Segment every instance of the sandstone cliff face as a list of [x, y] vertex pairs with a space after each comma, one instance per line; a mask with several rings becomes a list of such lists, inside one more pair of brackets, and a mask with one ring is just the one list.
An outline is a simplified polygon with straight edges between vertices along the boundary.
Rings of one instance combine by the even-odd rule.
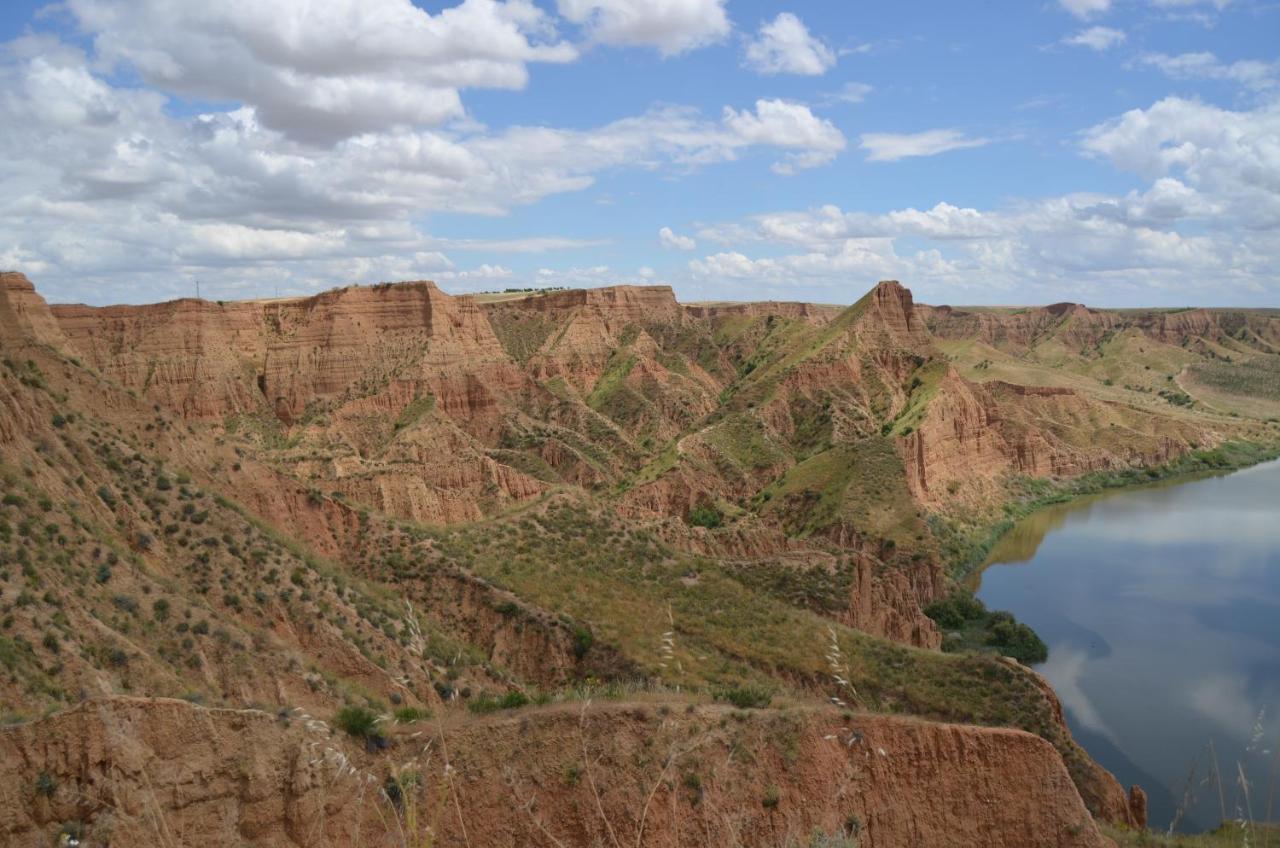
[[1272, 349], [1280, 340], [1280, 318], [1258, 310], [1202, 309], [1136, 311], [1128, 310], [1121, 312], [1088, 308], [1079, 304], [1063, 303], [1049, 306], [1014, 310], [968, 311], [947, 306], [917, 306], [918, 313], [931, 332], [939, 338], [958, 339], [974, 338], [1003, 350], [1025, 352], [1044, 342], [1058, 341], [1077, 354], [1093, 348], [1120, 332], [1135, 330], [1156, 341], [1181, 347], [1196, 340], [1220, 342], [1230, 339], [1259, 340]]
[[998, 381], [981, 385], [967, 381], [950, 368], [916, 429], [898, 440], [913, 494], [924, 502], [938, 502], [958, 495], [971, 498], [990, 493], [1001, 476], [1012, 473], [1035, 477], [1073, 477], [1092, 471], [1161, 464], [1188, 452], [1195, 446], [1213, 445], [1223, 438], [1214, 431], [1192, 423], [1168, 419], [1125, 406], [1089, 399], [1069, 389], [1019, 386]]
[[68, 343], [69, 351], [127, 389], [188, 419], [214, 419], [235, 413], [252, 411], [263, 404], [256, 377], [265, 349], [265, 336], [260, 309], [253, 303], [218, 304], [191, 298], [147, 306], [90, 307], [79, 305], [55, 305], [52, 312]]
[[688, 304], [683, 307], [685, 314], [692, 318], [709, 320], [713, 321], [731, 317], [762, 317], [775, 316], [798, 319], [821, 325], [828, 323], [839, 315], [845, 307], [834, 305], [776, 301], [761, 301], [757, 302]]
[[0, 271], [0, 297], [3, 301], [3, 327], [12, 338], [25, 334], [37, 342], [60, 348], [65, 346], [67, 341], [43, 298], [36, 293], [34, 286], [23, 274], [16, 272]]
[[[287, 846], [401, 845], [434, 829], [432, 844], [445, 846], [558, 844], [581, 847], [613, 841], [651, 846], [773, 846], [819, 834], [856, 836], [866, 848], [917, 846], [1015, 848], [1101, 848], [1109, 843], [1099, 834], [1057, 753], [1046, 742], [1023, 732], [936, 724], [872, 715], [843, 716], [832, 710], [762, 711], [728, 724], [726, 708], [696, 707], [664, 717], [643, 704], [551, 707], [522, 715], [393, 736], [391, 751], [366, 755], [298, 712], [281, 718], [260, 712], [204, 709], [179, 701], [114, 699], [92, 702], [28, 725], [0, 730], [0, 806], [12, 813], [0, 825], [0, 840], [12, 845], [52, 844], [61, 827], [81, 822], [86, 846], [164, 844]], [[418, 776], [418, 784], [403, 783], [398, 807], [383, 793], [389, 774], [402, 767]], [[419, 829], [406, 833], [402, 810], [415, 805]], [[46, 774], [48, 792], [37, 792], [30, 775]], [[753, 758], [739, 761], [733, 751], [751, 750]]]
[[[628, 329], [642, 334], [642, 328], [657, 323], [679, 322], [681, 310], [671, 289], [665, 286], [615, 286], [601, 289], [557, 291], [508, 303], [489, 304], [485, 307], [492, 321], [505, 325], [533, 319], [542, 322], [545, 335], [534, 336], [528, 361], [529, 371], [538, 379], [563, 378], [586, 395], [602, 375], [612, 355], [620, 348], [623, 335]], [[638, 339], [638, 352], [650, 355], [655, 351], [652, 339]]]
[[886, 568], [880, 560], [862, 554], [857, 559], [847, 623], [854, 628], [904, 644], [936, 650], [942, 646], [942, 635], [935, 622], [923, 613], [924, 607], [947, 594], [947, 586], [940, 567], [934, 562], [924, 561], [897, 568]]
[[1010, 311], [969, 312], [946, 306], [934, 307], [921, 305], [918, 309], [921, 318], [935, 336], [942, 338], [975, 338], [998, 348], [1024, 351], [1053, 336], [1058, 336], [1073, 350], [1079, 351], [1096, 344], [1122, 323], [1116, 313], [1092, 310], [1080, 304], [1061, 303], [1048, 306]]
[[468, 299], [449, 297], [428, 281], [406, 284], [340, 289], [311, 298], [266, 306], [265, 319], [271, 330], [263, 370], [263, 393], [284, 421], [297, 420], [311, 402], [335, 397], [358, 386], [362, 395], [383, 382], [412, 381], [419, 393], [430, 392], [436, 397], [438, 406], [456, 417], [482, 417], [492, 405], [491, 394], [519, 382], [481, 310]]

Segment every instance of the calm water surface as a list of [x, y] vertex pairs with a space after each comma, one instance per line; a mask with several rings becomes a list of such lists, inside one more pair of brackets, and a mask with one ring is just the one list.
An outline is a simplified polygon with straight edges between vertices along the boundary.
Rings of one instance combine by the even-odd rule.
[[[1275, 796], [1273, 818], [1280, 818], [1280, 778], [1276, 777], [1280, 740], [1280, 464], [1279, 460], [1229, 475], [1170, 486], [1127, 491], [1038, 513], [1018, 525], [993, 552], [977, 593], [990, 608], [1009, 610], [1040, 633], [1050, 648], [1049, 660], [1037, 669], [1054, 684], [1077, 740], [1124, 784], [1141, 783], [1150, 794], [1150, 825], [1166, 827], [1191, 784], [1197, 797], [1180, 829], [1216, 827], [1222, 807], [1230, 818], [1245, 801], [1238, 787], [1237, 762], [1249, 780], [1254, 819], [1265, 819], [1269, 795]], [[1223, 777], [1221, 799], [1217, 781], [1202, 782], [1211, 772], [1210, 741]]]

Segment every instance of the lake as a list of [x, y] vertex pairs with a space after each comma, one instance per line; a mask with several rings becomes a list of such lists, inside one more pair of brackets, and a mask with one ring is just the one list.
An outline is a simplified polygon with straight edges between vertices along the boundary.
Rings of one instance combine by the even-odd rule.
[[[1226, 475], [1173, 485], [1127, 490], [1044, 510], [1019, 523], [992, 551], [977, 594], [990, 608], [1009, 610], [1040, 633], [1050, 649], [1048, 661], [1037, 668], [1057, 691], [1076, 739], [1124, 784], [1140, 783], [1150, 794], [1150, 827], [1164, 829], [1180, 806], [1189, 808], [1178, 829], [1192, 831], [1215, 827], [1222, 816], [1236, 817], [1245, 805], [1237, 766], [1245, 771], [1254, 820], [1266, 819], [1269, 802], [1280, 811], [1276, 773], [1280, 742], [1280, 460]], [[1197, 800], [1183, 805], [1189, 785]], [[1213, 777], [1215, 758], [1222, 781]]]

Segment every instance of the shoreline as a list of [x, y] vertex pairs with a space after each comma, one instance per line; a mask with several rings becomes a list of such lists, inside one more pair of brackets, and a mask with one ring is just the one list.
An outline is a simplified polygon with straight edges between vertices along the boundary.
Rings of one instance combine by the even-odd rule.
[[947, 573], [959, 588], [971, 593], [976, 592], [976, 581], [991, 563], [989, 558], [997, 546], [1020, 521], [1051, 507], [1086, 503], [1088, 499], [1164, 485], [1177, 485], [1211, 477], [1227, 475], [1280, 458], [1280, 443], [1264, 443], [1241, 440], [1231, 440], [1209, 449], [1196, 450], [1161, 465], [1112, 471], [1091, 472], [1069, 480], [1057, 481], [1028, 479], [1021, 482], [1026, 487], [1023, 497], [1004, 503], [1004, 519], [988, 526], [980, 538], [969, 542], [969, 555], [959, 561], [946, 562]]

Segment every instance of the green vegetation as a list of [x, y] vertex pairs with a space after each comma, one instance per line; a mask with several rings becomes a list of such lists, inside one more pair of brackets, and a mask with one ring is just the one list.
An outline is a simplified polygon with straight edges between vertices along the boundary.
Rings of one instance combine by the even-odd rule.
[[417, 424], [422, 418], [433, 410], [435, 406], [435, 395], [429, 394], [417, 396], [402, 409], [394, 425], [395, 433], [410, 428]]
[[1212, 387], [1231, 394], [1275, 400], [1280, 400], [1280, 356], [1264, 355], [1235, 362], [1212, 361], [1196, 363], [1189, 367], [1188, 374], [1195, 382]]
[[52, 797], [56, 791], [57, 787], [57, 781], [52, 775], [47, 772], [41, 772], [37, 777], [35, 786], [37, 793], [45, 797]]
[[747, 685], [714, 690], [713, 695], [716, 700], [726, 702], [741, 709], [747, 709], [751, 708], [762, 709], [768, 707], [772, 700], [774, 694], [773, 690], [760, 686], [754, 686]]
[[393, 717], [397, 724], [408, 724], [413, 723], [427, 719], [431, 717], [431, 711], [411, 706], [396, 708], [393, 713]]
[[927, 607], [924, 612], [936, 622], [945, 635], [943, 651], [954, 652], [966, 650], [991, 651], [1014, 658], [1027, 665], [1044, 662], [1048, 655], [1047, 646], [1030, 627], [1016, 621], [1010, 613], [1002, 611], [989, 611], [979, 599], [970, 594], [960, 591]]
[[651, 403], [642, 394], [626, 385], [625, 381], [638, 361], [638, 357], [624, 347], [612, 353], [601, 376], [586, 399], [587, 405], [615, 421], [625, 423], [634, 423]]
[[762, 514], [777, 516], [789, 535], [804, 537], [840, 526], [856, 527], [865, 536], [892, 540], [897, 544], [911, 543], [924, 533], [924, 522], [907, 487], [902, 461], [891, 439], [883, 436], [873, 436], [824, 451], [793, 467], [759, 494], [756, 499]]
[[518, 709], [534, 702], [529, 696], [519, 690], [512, 690], [498, 697], [485, 692], [469, 701], [468, 707], [471, 712], [477, 714], [484, 714], [504, 710]]
[[380, 730], [381, 719], [378, 713], [366, 707], [349, 705], [340, 710], [334, 718], [334, 724], [340, 729], [352, 736], [367, 741], [381, 738]]
[[533, 312], [521, 309], [509, 309], [496, 307], [487, 311], [495, 334], [506, 352], [519, 363], [525, 363], [543, 346], [559, 325], [559, 321], [547, 313]]
[[1280, 826], [1257, 823], [1226, 822], [1214, 831], [1205, 834], [1187, 835], [1179, 834], [1171, 836], [1146, 830], [1138, 831], [1099, 823], [1103, 833], [1115, 841], [1120, 848], [1230, 848], [1242, 848], [1246, 846], [1262, 846], [1280, 844]]
[[716, 528], [721, 526], [723, 522], [723, 515], [714, 505], [708, 502], [704, 502], [694, 507], [689, 513], [688, 522], [691, 526], [710, 528]]
[[[425, 571], [448, 564], [463, 568], [547, 611], [590, 624], [597, 643], [634, 665], [633, 675], [654, 677], [688, 691], [773, 690], [781, 677], [809, 694], [829, 695], [832, 685], [827, 657], [832, 620], [777, 599], [733, 565], [681, 553], [663, 545], [654, 535], [619, 524], [612, 514], [562, 495], [534, 511], [473, 525], [418, 533], [431, 544]], [[1076, 771], [1085, 767], [1081, 755], [1060, 728], [1034, 678], [989, 654], [950, 654], [908, 648], [834, 624], [850, 680], [869, 709], [961, 722], [1020, 727], [1052, 741]], [[664, 655], [664, 632], [673, 632], [672, 653]]]

